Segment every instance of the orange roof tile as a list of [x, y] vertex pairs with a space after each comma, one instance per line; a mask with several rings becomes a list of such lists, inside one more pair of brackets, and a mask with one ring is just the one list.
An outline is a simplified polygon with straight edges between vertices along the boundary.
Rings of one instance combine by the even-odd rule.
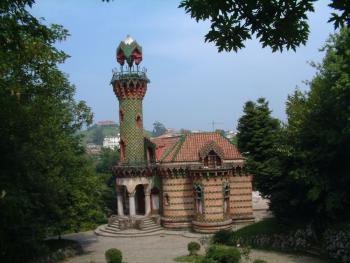
[[196, 133], [173, 137], [165, 138], [155, 138], [151, 141], [156, 144], [156, 161], [173, 162], [180, 162], [199, 161], [199, 154], [202, 148], [209, 144], [213, 142], [222, 149], [222, 152], [225, 160], [243, 159], [243, 157], [238, 150], [229, 140], [218, 133], [213, 132], [209, 133]]
[[156, 145], [155, 152], [156, 162], [160, 161], [165, 154], [169, 151], [172, 146], [176, 144], [176, 143], [180, 138], [180, 136], [169, 137], [165, 137], [159, 136], [161, 137], [151, 138], [151, 142], [152, 142]]

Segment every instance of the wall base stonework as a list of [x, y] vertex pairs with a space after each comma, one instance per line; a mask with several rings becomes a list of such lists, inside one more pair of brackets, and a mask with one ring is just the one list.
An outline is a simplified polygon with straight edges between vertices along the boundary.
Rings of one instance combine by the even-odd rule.
[[204, 233], [214, 233], [220, 230], [229, 229], [231, 229], [233, 225], [233, 223], [231, 219], [228, 220], [220, 222], [205, 222], [193, 221], [192, 224], [193, 229], [195, 232]]
[[192, 218], [175, 218], [161, 217], [161, 222], [162, 226], [166, 228], [175, 230], [188, 229], [192, 228]]

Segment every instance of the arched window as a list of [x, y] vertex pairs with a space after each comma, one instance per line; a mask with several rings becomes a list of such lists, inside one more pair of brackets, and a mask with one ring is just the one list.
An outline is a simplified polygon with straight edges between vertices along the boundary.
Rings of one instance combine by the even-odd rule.
[[213, 150], [208, 153], [208, 154], [204, 159], [204, 166], [210, 168], [220, 167], [221, 165], [221, 159]]
[[224, 213], [229, 213], [229, 202], [230, 188], [228, 184], [224, 184], [223, 191], [224, 207]]
[[203, 194], [202, 187], [199, 185], [195, 185], [194, 188], [195, 207], [195, 210], [197, 214], [202, 214], [203, 212]]
[[138, 128], [142, 128], [142, 120], [140, 115], [137, 115], [136, 120], [136, 124]]
[[120, 124], [122, 124], [124, 119], [124, 113], [122, 109], [121, 110], [120, 108], [119, 113]]
[[164, 204], [165, 206], [169, 206], [170, 204], [169, 195], [166, 193], [164, 196]]

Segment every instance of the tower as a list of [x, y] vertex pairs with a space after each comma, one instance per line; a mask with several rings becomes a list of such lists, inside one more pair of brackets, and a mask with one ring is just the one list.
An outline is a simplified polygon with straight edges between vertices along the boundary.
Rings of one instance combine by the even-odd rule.
[[139, 65], [142, 60], [142, 47], [134, 40], [129, 35], [125, 40], [121, 42], [117, 48], [116, 55], [117, 61], [120, 65], [120, 71], [114, 71], [113, 77], [111, 83], [113, 85], [113, 89], [119, 101], [120, 138], [120, 166], [126, 166], [141, 167], [147, 164], [147, 155], [145, 147], [143, 124], [142, 102], [146, 92], [149, 81], [146, 75], [146, 69], [140, 70]]

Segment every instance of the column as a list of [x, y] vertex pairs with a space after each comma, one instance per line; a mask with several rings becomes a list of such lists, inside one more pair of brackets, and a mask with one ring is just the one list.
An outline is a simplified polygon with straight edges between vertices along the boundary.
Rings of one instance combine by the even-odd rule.
[[134, 216], [136, 215], [135, 204], [135, 191], [130, 193], [129, 194], [129, 214], [130, 216]]
[[145, 214], [146, 216], [150, 214], [151, 212], [151, 203], [150, 192], [145, 192]]
[[124, 215], [123, 204], [123, 197], [121, 193], [119, 192], [117, 192], [117, 200], [118, 214], [119, 216], [123, 216]]

